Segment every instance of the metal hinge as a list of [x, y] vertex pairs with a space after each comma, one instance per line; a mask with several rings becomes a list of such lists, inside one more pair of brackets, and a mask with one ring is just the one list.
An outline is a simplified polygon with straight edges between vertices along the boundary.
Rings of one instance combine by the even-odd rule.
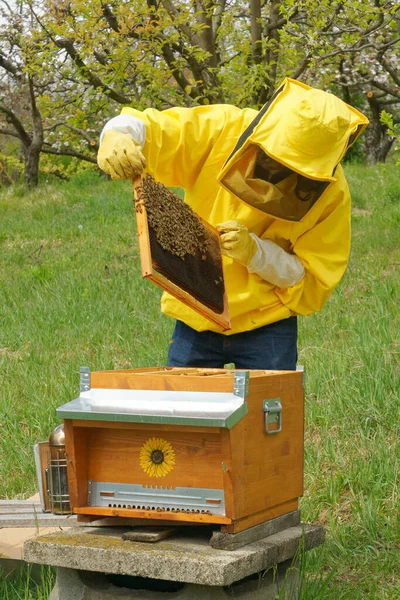
[[233, 391], [234, 395], [238, 396], [244, 399], [248, 395], [249, 377], [249, 371], [235, 371], [234, 378], [234, 389]]
[[[274, 434], [279, 433], [282, 429], [282, 406], [279, 398], [268, 400], [264, 400], [263, 408], [265, 415], [265, 429], [267, 434]], [[270, 429], [270, 426], [276, 424], [279, 426], [274, 429]]]
[[87, 367], [80, 367], [80, 392], [90, 391], [90, 369]]

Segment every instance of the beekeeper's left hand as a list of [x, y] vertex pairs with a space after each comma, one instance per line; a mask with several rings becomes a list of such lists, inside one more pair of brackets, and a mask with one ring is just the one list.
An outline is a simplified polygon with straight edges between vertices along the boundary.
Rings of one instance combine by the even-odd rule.
[[222, 254], [236, 260], [247, 268], [248, 272], [256, 274], [266, 281], [281, 288], [287, 288], [297, 284], [304, 278], [305, 270], [301, 261], [297, 256], [286, 251], [270, 239], [261, 239], [254, 234], [250, 234], [247, 228], [237, 221], [233, 220], [216, 225], [216, 227], [220, 234]]
[[221, 248], [222, 254], [235, 260], [247, 267], [250, 263], [257, 249], [256, 243], [249, 233], [248, 229], [238, 221], [234, 220], [231, 220], [217, 225], [216, 228], [220, 233]]

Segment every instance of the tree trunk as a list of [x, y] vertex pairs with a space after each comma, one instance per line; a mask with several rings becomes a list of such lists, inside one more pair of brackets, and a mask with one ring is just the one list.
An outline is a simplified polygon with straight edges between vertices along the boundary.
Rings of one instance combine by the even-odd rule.
[[29, 186], [38, 186], [39, 167], [40, 153], [41, 148], [35, 145], [31, 145], [25, 149], [25, 162], [24, 183]]
[[374, 97], [370, 91], [367, 98], [370, 108], [370, 123], [365, 132], [365, 144], [366, 160], [367, 164], [372, 165], [381, 162], [385, 162], [389, 152], [394, 142], [394, 138], [391, 138], [387, 133], [387, 126], [380, 121], [381, 107], [379, 103]]
[[25, 175], [24, 180], [26, 185], [33, 186], [38, 186], [39, 167], [40, 155], [42, 149], [44, 140], [42, 118], [36, 103], [36, 92], [32, 75], [28, 77], [31, 114], [32, 118], [32, 133], [30, 143], [25, 145]]

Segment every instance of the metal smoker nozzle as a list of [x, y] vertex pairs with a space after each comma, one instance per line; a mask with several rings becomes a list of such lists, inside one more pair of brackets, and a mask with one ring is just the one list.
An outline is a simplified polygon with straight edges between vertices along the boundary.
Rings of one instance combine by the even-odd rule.
[[64, 424], [60, 424], [55, 427], [52, 432], [49, 439], [49, 445], [53, 447], [65, 446], [65, 439]]

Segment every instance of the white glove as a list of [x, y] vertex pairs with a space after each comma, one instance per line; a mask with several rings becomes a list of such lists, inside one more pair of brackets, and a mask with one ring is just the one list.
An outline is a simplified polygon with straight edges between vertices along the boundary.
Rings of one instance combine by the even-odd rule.
[[126, 114], [120, 114], [107, 122], [102, 131], [100, 137], [100, 145], [106, 131], [113, 130], [122, 133], [129, 134], [134, 140], [140, 144], [143, 149], [146, 138], [146, 127], [143, 121], [136, 117]]
[[250, 262], [247, 268], [250, 273], [255, 273], [265, 280], [281, 288], [289, 288], [300, 282], [304, 276], [305, 270], [303, 265], [299, 258], [295, 255], [287, 252], [274, 242], [268, 239], [261, 239], [252, 233], [251, 236], [256, 243], [257, 249]]

